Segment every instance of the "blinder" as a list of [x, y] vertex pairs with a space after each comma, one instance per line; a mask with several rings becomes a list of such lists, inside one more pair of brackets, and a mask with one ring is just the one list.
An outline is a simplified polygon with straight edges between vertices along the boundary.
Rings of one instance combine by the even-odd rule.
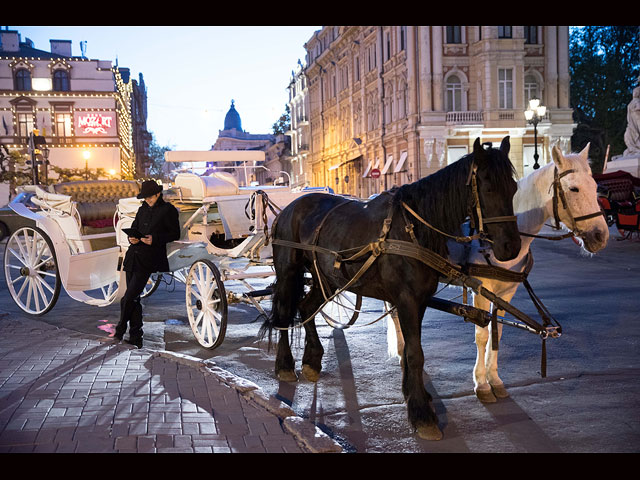
[[[479, 197], [477, 185], [477, 166], [473, 161], [466, 184], [471, 186], [472, 192], [472, 197], [469, 210], [470, 225], [472, 230], [476, 228], [481, 238], [487, 241], [492, 242], [488, 237], [488, 235], [484, 230], [484, 225], [494, 223], [517, 222], [517, 218], [515, 215], [507, 216], [483, 217]], [[474, 217], [471, 210], [475, 207], [476, 213], [478, 220], [478, 226], [475, 225]]]

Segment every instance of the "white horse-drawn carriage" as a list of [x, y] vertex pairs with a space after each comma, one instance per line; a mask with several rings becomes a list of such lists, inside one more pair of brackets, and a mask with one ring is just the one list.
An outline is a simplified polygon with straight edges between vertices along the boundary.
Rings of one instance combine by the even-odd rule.
[[[170, 188], [164, 190], [163, 197], [180, 211], [181, 239], [166, 245], [170, 271], [153, 274], [143, 295], [150, 295], [160, 282], [160, 275], [169, 275], [185, 284], [187, 313], [193, 333], [201, 346], [212, 349], [220, 345], [226, 334], [228, 301], [246, 301], [265, 313], [259, 302], [270, 296], [269, 288], [253, 289], [250, 279], [263, 280], [273, 276], [269, 235], [272, 223], [279, 210], [306, 192], [295, 192], [288, 186], [239, 186], [238, 178], [227, 171], [232, 168], [248, 169], [264, 159], [264, 152], [251, 151], [237, 152], [166, 152], [166, 160], [172, 162], [215, 162], [220, 167], [207, 176], [189, 172], [179, 173]], [[73, 300], [96, 306], [109, 306], [120, 299], [126, 287], [121, 265], [129, 243], [123, 229], [130, 226], [142, 201], [136, 198], [140, 185], [134, 181], [103, 180], [61, 183], [56, 185], [27, 187], [35, 192], [33, 200], [41, 209], [35, 213], [18, 203], [9, 204], [16, 213], [34, 220], [36, 226], [18, 229], [7, 241], [4, 259], [5, 280], [13, 300], [25, 313], [40, 316], [54, 308], [62, 286]], [[327, 321], [340, 325], [345, 316], [353, 317], [353, 310], [346, 310], [337, 301], [327, 305], [322, 313]], [[243, 292], [225, 292], [225, 281], [238, 281], [247, 289]]]

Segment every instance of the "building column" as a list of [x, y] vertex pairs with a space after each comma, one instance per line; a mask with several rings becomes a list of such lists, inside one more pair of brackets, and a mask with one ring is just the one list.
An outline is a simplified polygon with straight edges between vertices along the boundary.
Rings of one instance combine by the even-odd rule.
[[432, 88], [431, 51], [430, 26], [419, 26], [419, 85], [418, 83], [420, 113], [431, 111], [433, 107], [432, 102]]
[[443, 111], [443, 64], [442, 60], [443, 50], [442, 26], [432, 26], [433, 41], [433, 45], [432, 49], [433, 55], [433, 111]]
[[569, 26], [558, 26], [558, 38], [557, 42], [558, 52], [558, 108], [570, 108], [569, 99], [570, 86], [569, 65]]
[[545, 76], [546, 106], [551, 109], [556, 109], [558, 106], [558, 61], [557, 54], [558, 50], [557, 43], [557, 26], [545, 26], [545, 49], [546, 53], [545, 68]]

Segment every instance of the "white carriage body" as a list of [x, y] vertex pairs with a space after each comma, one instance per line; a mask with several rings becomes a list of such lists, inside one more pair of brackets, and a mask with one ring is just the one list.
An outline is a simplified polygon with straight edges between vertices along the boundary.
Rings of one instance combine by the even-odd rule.
[[[31, 211], [21, 203], [10, 204], [16, 213], [34, 220], [37, 228], [15, 237], [9, 250], [14, 264], [8, 266], [5, 257], [5, 277], [9, 271], [13, 276], [10, 283], [14, 300], [27, 313], [44, 314], [55, 304], [60, 286], [75, 300], [97, 306], [108, 306], [122, 296], [126, 288], [125, 274], [120, 267], [130, 243], [123, 229], [130, 227], [143, 200], [138, 199], [139, 183], [132, 181], [103, 180], [99, 181], [71, 182], [48, 187], [30, 186], [35, 193], [32, 201], [40, 207], [40, 211]], [[187, 287], [187, 309], [193, 331], [201, 345], [212, 349], [224, 338], [224, 329], [214, 320], [222, 321], [212, 307], [216, 302], [226, 305], [226, 296], [216, 297], [221, 290], [224, 294], [223, 282], [229, 280], [244, 284], [252, 295], [244, 295], [244, 301], [249, 301], [264, 314], [256, 299], [265, 294], [248, 284], [247, 279], [265, 279], [273, 275], [271, 244], [268, 240], [273, 223], [278, 213], [295, 199], [309, 192], [293, 191], [287, 186], [240, 186], [237, 177], [221, 170], [215, 170], [209, 175], [199, 175], [187, 172], [179, 173], [170, 187], [164, 189], [164, 199], [178, 208], [181, 231], [180, 239], [166, 245], [170, 272], [177, 280], [184, 281]], [[208, 151], [204, 152], [166, 152], [166, 161], [191, 162], [220, 162], [221, 168], [242, 168], [246, 176], [249, 168], [265, 168], [257, 163], [264, 160], [264, 151]], [[192, 288], [201, 292], [207, 291], [207, 306], [194, 300]], [[39, 257], [50, 244], [51, 256], [47, 252], [46, 269]], [[57, 278], [55, 288], [41, 280], [45, 277]], [[51, 261], [55, 261], [55, 276], [49, 271]], [[24, 291], [28, 292], [24, 303], [21, 296]], [[259, 271], [248, 271], [252, 267], [258, 267]], [[35, 309], [30, 306], [34, 297]]]

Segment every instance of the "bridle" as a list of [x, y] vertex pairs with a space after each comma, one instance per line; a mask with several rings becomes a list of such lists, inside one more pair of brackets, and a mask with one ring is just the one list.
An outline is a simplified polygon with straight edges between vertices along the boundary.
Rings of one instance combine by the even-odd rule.
[[564, 189], [560, 180], [564, 177], [577, 171], [574, 169], [569, 169], [559, 173], [557, 166], [554, 166], [554, 179], [549, 189], [553, 188], [552, 207], [555, 225], [550, 226], [555, 230], [563, 230], [560, 225], [561, 221], [559, 217], [559, 199], [569, 219], [571, 224], [570, 232], [559, 236], [551, 236], [537, 235], [520, 232], [521, 235], [537, 238], [543, 238], [553, 240], [558, 240], [576, 236], [580, 236], [584, 233], [578, 226], [578, 222], [605, 215], [602, 210], [577, 217], [574, 217], [569, 208], [567, 202]]
[[469, 177], [467, 181], [467, 185], [471, 184], [472, 194], [472, 199], [471, 208], [475, 208], [478, 219], [478, 223], [476, 227], [473, 215], [470, 213], [470, 223], [471, 231], [477, 229], [479, 235], [486, 241], [493, 242], [488, 238], [488, 234], [484, 230], [484, 225], [493, 223], [516, 222], [517, 224], [517, 217], [514, 215], [506, 216], [484, 217], [483, 218], [477, 185], [477, 167], [474, 161], [470, 170]]
[[[483, 217], [477, 185], [477, 166], [473, 161], [466, 184], [471, 187], [472, 193], [468, 208], [468, 212], [470, 220], [471, 231], [477, 230], [477, 233], [469, 236], [455, 236], [442, 231], [430, 224], [412, 209], [403, 201], [401, 203], [404, 209], [409, 212], [412, 216], [431, 229], [447, 237], [451, 238], [459, 243], [470, 242], [476, 239], [482, 240], [493, 243], [484, 229], [484, 225], [491, 223], [512, 222], [517, 222], [517, 216], [509, 216]], [[413, 226], [407, 220], [405, 215], [405, 223], [407, 223], [407, 230], [413, 238]], [[475, 209], [478, 220], [477, 228], [474, 220], [473, 209]]]

